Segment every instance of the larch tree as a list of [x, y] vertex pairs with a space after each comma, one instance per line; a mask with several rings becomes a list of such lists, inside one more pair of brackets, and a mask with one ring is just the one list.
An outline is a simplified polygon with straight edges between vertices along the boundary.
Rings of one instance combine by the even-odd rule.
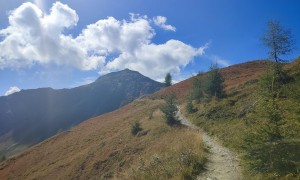
[[286, 29], [284, 29], [278, 21], [268, 21], [267, 24], [268, 28], [265, 33], [261, 40], [262, 40], [263, 44], [269, 49], [269, 54], [273, 61], [277, 63], [279, 62], [283, 62], [285, 60], [281, 59], [281, 56], [290, 54], [294, 48], [294, 41], [290, 30]]

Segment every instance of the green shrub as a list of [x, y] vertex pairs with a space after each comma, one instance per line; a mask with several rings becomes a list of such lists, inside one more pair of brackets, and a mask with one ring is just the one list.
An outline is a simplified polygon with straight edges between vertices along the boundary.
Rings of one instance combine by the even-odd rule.
[[212, 64], [210, 68], [210, 71], [208, 72], [208, 76], [205, 83], [205, 87], [204, 87], [208, 96], [211, 97], [221, 98], [225, 96], [224, 85], [224, 80], [221, 74], [217, 65], [216, 64]]
[[192, 101], [192, 97], [191, 94], [188, 98], [186, 107], [186, 111], [189, 113], [193, 113], [197, 111], [196, 110], [193, 105]]
[[190, 149], [186, 149], [186, 150], [181, 152], [178, 159], [180, 165], [183, 169], [182, 170], [182, 179], [194, 179], [200, 172], [204, 170], [204, 165], [206, 161], [206, 158], [204, 158], [194, 152]]
[[261, 143], [254, 143], [246, 149], [247, 154], [246, 157], [252, 170], [259, 172], [276, 173], [281, 176], [291, 173], [295, 174], [299, 173], [300, 167], [300, 152], [299, 150], [300, 146], [299, 142], [291, 140], [283, 140], [275, 142], [269, 143], [271, 142]]
[[132, 127], [131, 126], [131, 131], [132, 135], [137, 135], [141, 130], [142, 132], [142, 128], [140, 127], [140, 123], [136, 121], [137, 122], [133, 122], [135, 123], [131, 125]]
[[180, 122], [177, 118], [176, 116], [178, 109], [175, 102], [175, 94], [172, 94], [165, 97], [165, 104], [161, 106], [160, 110], [164, 113], [165, 119], [167, 124], [171, 126], [174, 125], [180, 124]]

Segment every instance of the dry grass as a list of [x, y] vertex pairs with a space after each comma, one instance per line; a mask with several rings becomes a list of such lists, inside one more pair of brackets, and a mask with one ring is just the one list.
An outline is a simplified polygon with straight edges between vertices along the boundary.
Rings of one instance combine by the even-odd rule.
[[[172, 92], [176, 94], [180, 104], [184, 103], [191, 90], [191, 79], [189, 79], [162, 90], [149, 97], [155, 100], [150, 100], [146, 99], [138, 100], [113, 112], [86, 121], [75, 127], [69, 131], [61, 133], [29, 149], [24, 153], [18, 156], [5, 161], [0, 164], [0, 179], [100, 179], [113, 178], [118, 179], [122, 178], [133, 179], [157, 179], [162, 178], [179, 179], [194, 173], [194, 164], [198, 170], [205, 160], [205, 155], [201, 138], [197, 132], [183, 128], [171, 128], [166, 125], [158, 108], [162, 101], [157, 99]], [[240, 91], [243, 86], [248, 82], [256, 79], [262, 73], [266, 63], [263, 61], [254, 61], [221, 69], [225, 81], [226, 93], [228, 94]], [[142, 136], [136, 137], [131, 135], [131, 124], [138, 120], [144, 130]], [[239, 129], [239, 123], [234, 127], [235, 121], [223, 121], [228, 125], [232, 123], [232, 128]], [[226, 133], [225, 142], [234, 135]], [[239, 99], [239, 95], [244, 96], [241, 92], [231, 97]], [[195, 159], [199, 164], [194, 162], [190, 163], [188, 159]], [[222, 123], [214, 122], [220, 127]], [[182, 157], [188, 157], [186, 162]], [[226, 107], [229, 102], [224, 102]], [[216, 126], [211, 123], [210, 127]]]
[[[235, 76], [233, 72], [228, 72], [227, 76], [224, 75], [227, 97], [218, 100], [216, 99], [207, 102], [193, 103], [198, 111], [188, 115], [193, 122], [203, 128], [226, 146], [242, 154], [246, 154], [245, 147], [245, 140], [251, 132], [255, 132], [254, 127], [263, 129], [258, 125], [263, 121], [265, 117], [262, 111], [266, 111], [266, 108], [262, 108], [262, 102], [258, 83], [259, 75], [263, 72], [261, 68], [265, 68], [267, 64], [263, 64], [255, 69], [250, 69], [244, 68], [245, 72], [238, 66], [253, 67], [255, 62], [248, 63], [232, 67], [222, 70], [223, 74], [228, 70], [239, 69], [239, 74]], [[266, 152], [271, 154], [269, 158], [273, 158], [273, 161], [277, 163], [277, 169], [273, 168], [273, 172], [253, 171], [253, 165], [250, 169], [250, 163], [249, 159], [243, 159], [244, 171], [245, 179], [299, 179], [299, 150], [299, 134], [300, 130], [299, 121], [299, 101], [300, 73], [299, 69], [300, 65], [300, 59], [284, 66], [284, 67], [296, 80], [286, 85], [285, 90], [286, 96], [278, 100], [277, 103], [281, 109], [282, 123], [280, 126], [280, 132], [285, 138], [282, 142], [284, 148], [279, 148], [281, 146], [272, 146], [277, 148], [275, 151], [271, 151], [272, 148], [266, 148]], [[250, 159], [254, 159], [252, 156]], [[297, 172], [295, 174], [295, 168]]]
[[143, 156], [139, 158], [139, 163], [135, 164], [131, 170], [126, 171], [123, 177], [127, 179], [180, 179], [184, 177], [189, 176], [197, 175], [202, 170], [205, 163], [206, 158], [205, 157], [206, 155], [203, 150], [204, 149], [201, 136], [195, 131], [184, 128], [176, 128], [171, 131], [169, 131], [163, 136], [154, 144], [148, 150]]
[[[257, 80], [259, 76], [263, 73], [268, 63], [267, 61], [255, 60], [257, 61], [251, 61], [244, 63], [227, 67], [222, 69], [220, 69], [220, 71], [225, 81], [224, 84], [226, 93], [228, 94], [248, 82], [250, 82], [254, 80]], [[179, 103], [184, 103], [186, 100], [188, 95], [192, 90], [192, 78], [188, 79], [169, 87], [161, 89], [161, 90], [155, 93], [150, 97], [155, 98], [159, 98], [163, 96], [171, 93], [175, 93], [177, 97]]]
[[[197, 132], [183, 128], [172, 128], [166, 125], [158, 108], [161, 103], [161, 100], [154, 100], [142, 99], [134, 102], [118, 110], [86, 121], [75, 127], [69, 131], [61, 133], [29, 149], [24, 153], [8, 160], [0, 164], [0, 179], [101, 179], [114, 178], [118, 179], [126, 177], [129, 179], [134, 177], [133, 170], [139, 166], [142, 158], [147, 165], [153, 156], [157, 155], [173, 174], [167, 175], [171, 178], [179, 179], [182, 174], [178, 165], [178, 154], [186, 150], [186, 148], [191, 149], [199, 158], [200, 162], [204, 156], [201, 138]], [[144, 132], [139, 136], [133, 136], [131, 133], [131, 124], [138, 120]], [[153, 118], [148, 119], [151, 113]]]

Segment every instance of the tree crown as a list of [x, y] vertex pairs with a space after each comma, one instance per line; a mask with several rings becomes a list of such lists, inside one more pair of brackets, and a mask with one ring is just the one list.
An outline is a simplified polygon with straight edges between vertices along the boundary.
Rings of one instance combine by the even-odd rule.
[[270, 21], [266, 23], [268, 28], [261, 40], [266, 47], [269, 48], [269, 54], [274, 62], [281, 62], [285, 61], [279, 56], [286, 55], [290, 54], [294, 48], [294, 41], [290, 30], [286, 29], [284, 29], [278, 21]]

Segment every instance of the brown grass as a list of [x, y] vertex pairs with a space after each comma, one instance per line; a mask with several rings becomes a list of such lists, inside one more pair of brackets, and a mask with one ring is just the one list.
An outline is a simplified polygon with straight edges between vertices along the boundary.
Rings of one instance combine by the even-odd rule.
[[[181, 148], [190, 148], [201, 157], [205, 157], [201, 154], [203, 152], [202, 141], [197, 132], [183, 128], [172, 128], [166, 125], [158, 108], [161, 103], [161, 100], [154, 100], [142, 99], [134, 102], [118, 110], [86, 121], [66, 132], [61, 133], [29, 149], [24, 153], [16, 157], [7, 160], [0, 164], [0, 179], [85, 179], [97, 179], [114, 178], [118, 179], [122, 177], [132, 178], [133, 170], [139, 166], [141, 158], [145, 159], [146, 163], [154, 156], [158, 155], [166, 164], [170, 165], [171, 178], [178, 178], [182, 175], [176, 162], [177, 158], [174, 154], [178, 154]], [[131, 134], [131, 124], [136, 121], [139, 121], [144, 132], [139, 138]], [[148, 118], [152, 112], [152, 119]], [[192, 142], [198, 141], [194, 144], [189, 143]]]
[[[118, 179], [122, 178], [133, 179], [138, 176], [148, 179], [159, 179], [158, 175], [163, 178], [179, 179], [184, 175], [192, 173], [191, 167], [182, 165], [182, 162], [178, 161], [182, 153], [191, 150], [195, 156], [193, 158], [203, 161], [205, 159], [203, 149], [201, 138], [197, 132], [183, 128], [171, 128], [166, 125], [158, 108], [162, 101], [156, 100], [142, 99], [125, 106], [120, 109], [86, 121], [75, 127], [69, 131], [61, 133], [29, 149], [24, 153], [18, 156], [5, 161], [0, 164], [0, 179], [82, 179], [98, 179], [113, 178]], [[267, 63], [264, 61], [254, 61], [228, 67], [220, 70], [225, 80], [225, 89], [227, 93], [242, 86], [248, 82], [256, 79], [263, 71]], [[191, 79], [188, 79], [172, 86], [161, 90], [148, 98], [159, 99], [164, 95], [174, 92], [177, 96], [179, 103], [185, 102], [187, 96], [191, 90]], [[136, 121], [139, 121], [144, 131], [143, 135], [139, 137], [132, 136], [131, 131], [131, 124]], [[167, 171], [160, 171], [156, 166], [152, 166], [153, 163], [159, 167], [163, 167]], [[143, 166], [147, 171], [140, 170], [141, 165], [141, 161], [145, 162]], [[158, 163], [157, 158], [162, 162]]]
[[[250, 81], [258, 79], [258, 78], [264, 71], [268, 63], [267, 61], [257, 60], [256, 61], [252, 61], [236, 65], [231, 66], [221, 69], [220, 70], [221, 73], [225, 81], [224, 84], [226, 93], [228, 93], [234, 89]], [[188, 79], [169, 87], [161, 89], [161, 90], [155, 93], [152, 97], [161, 97], [167, 94], [174, 93], [175, 93], [179, 102], [182, 103], [186, 101], [187, 97], [187, 95], [191, 92], [192, 88], [192, 78]]]

